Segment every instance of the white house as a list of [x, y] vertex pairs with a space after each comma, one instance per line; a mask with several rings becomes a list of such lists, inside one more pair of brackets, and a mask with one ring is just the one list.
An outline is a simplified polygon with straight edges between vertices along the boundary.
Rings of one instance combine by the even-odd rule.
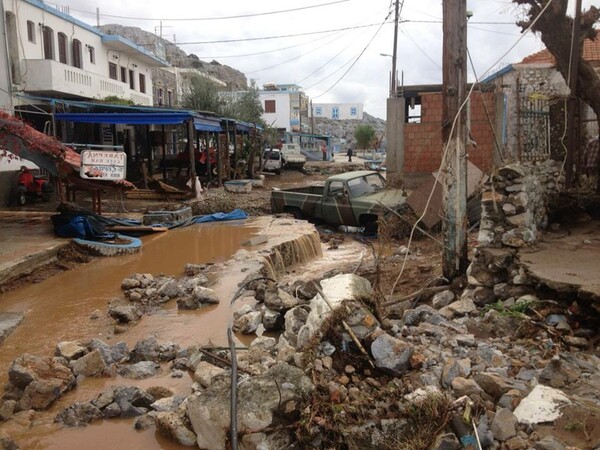
[[263, 90], [259, 90], [259, 97], [264, 110], [262, 117], [269, 126], [290, 132], [292, 131], [297, 132], [301, 131], [301, 117], [308, 117], [308, 101], [306, 96], [299, 86], [292, 84], [278, 84], [271, 83], [263, 85]]
[[[192, 84], [192, 79], [195, 77], [201, 77], [210, 81], [220, 87], [226, 87], [227, 83], [203, 71], [193, 68], [188, 68], [170, 67], [162, 70], [164, 70], [174, 74], [177, 92], [177, 100], [180, 104], [183, 100], [185, 95], [190, 91]], [[164, 103], [159, 102], [159, 104], [171, 105], [173, 103], [168, 101], [168, 98], [165, 98]], [[158, 92], [159, 98], [162, 98], [162, 93]]]
[[38, 0], [0, 0], [3, 18], [0, 30], [4, 39], [0, 51], [1, 64], [0, 73], [0, 107], [7, 109], [26, 103], [32, 103], [32, 99], [25, 99], [23, 95], [85, 100], [112, 97], [125, 100], [130, 100], [139, 105], [152, 105], [152, 67], [166, 67], [168, 63], [141, 47], [118, 35], [107, 35], [95, 28]]
[[312, 106], [312, 113], [315, 118], [327, 118], [335, 120], [363, 120], [363, 103], [314, 103]]

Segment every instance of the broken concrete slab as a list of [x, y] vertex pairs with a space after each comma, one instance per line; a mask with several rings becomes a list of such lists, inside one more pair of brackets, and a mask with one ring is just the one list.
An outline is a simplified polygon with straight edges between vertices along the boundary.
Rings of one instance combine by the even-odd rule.
[[21, 313], [7, 312], [0, 312], [0, 343], [9, 335], [12, 333], [21, 322], [25, 316]]
[[537, 385], [528, 396], [524, 398], [514, 411], [514, 415], [516, 416], [520, 423], [529, 424], [534, 424], [551, 422], [559, 418], [562, 414], [560, 410], [561, 406], [572, 403], [561, 390], [542, 385]]

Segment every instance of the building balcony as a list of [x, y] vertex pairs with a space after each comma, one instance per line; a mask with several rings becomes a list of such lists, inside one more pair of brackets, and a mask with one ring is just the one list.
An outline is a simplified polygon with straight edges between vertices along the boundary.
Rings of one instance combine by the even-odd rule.
[[24, 92], [37, 95], [58, 96], [65, 98], [88, 99], [102, 99], [110, 96], [114, 96], [124, 100], [130, 100], [139, 105], [151, 106], [153, 102], [152, 95], [139, 92], [130, 89], [128, 84], [52, 60], [38, 59], [28, 59], [24, 81], [20, 86]]

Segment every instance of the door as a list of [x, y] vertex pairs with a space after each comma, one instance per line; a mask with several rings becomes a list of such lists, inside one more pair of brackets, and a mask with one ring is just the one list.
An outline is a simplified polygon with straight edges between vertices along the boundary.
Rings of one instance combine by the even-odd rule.
[[358, 225], [354, 216], [350, 200], [349, 194], [344, 182], [340, 181], [331, 181], [325, 190], [321, 206], [321, 217], [326, 222], [334, 224], [341, 224], [353, 226]]

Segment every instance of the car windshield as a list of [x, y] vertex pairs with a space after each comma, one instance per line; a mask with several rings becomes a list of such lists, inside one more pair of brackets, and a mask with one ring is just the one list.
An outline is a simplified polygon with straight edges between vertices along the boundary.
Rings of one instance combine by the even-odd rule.
[[384, 189], [384, 181], [382, 177], [378, 174], [371, 174], [349, 180], [348, 181], [348, 188], [352, 197], [358, 197], [364, 195], [373, 193], [378, 191]]

